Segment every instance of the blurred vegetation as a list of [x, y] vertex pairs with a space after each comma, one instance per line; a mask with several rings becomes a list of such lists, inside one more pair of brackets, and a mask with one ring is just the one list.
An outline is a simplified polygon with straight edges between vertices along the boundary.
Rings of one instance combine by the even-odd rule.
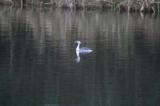
[[30, 5], [39, 6], [52, 6], [60, 8], [64, 8], [77, 9], [112, 9], [122, 11], [133, 11], [150, 12], [154, 12], [159, 11], [159, 5], [160, 1], [158, 0], [1, 0], [0, 3], [1, 4], [5, 4], [17, 6], [21, 6], [22, 7]]

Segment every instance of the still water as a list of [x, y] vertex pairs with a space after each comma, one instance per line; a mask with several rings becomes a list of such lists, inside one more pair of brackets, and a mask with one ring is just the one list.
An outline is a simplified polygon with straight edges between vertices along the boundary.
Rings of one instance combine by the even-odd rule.
[[[77, 11], [46, 9], [20, 9], [4, 7], [0, 9], [0, 106], [159, 106], [160, 94], [160, 17], [152, 15], [144, 15], [135, 13], [131, 14], [102, 11]], [[75, 50], [76, 46], [75, 41], [79, 39], [82, 43], [82, 46], [86, 46], [92, 49], [92, 53], [84, 55], [80, 55], [79, 62], [76, 61], [77, 57]]]

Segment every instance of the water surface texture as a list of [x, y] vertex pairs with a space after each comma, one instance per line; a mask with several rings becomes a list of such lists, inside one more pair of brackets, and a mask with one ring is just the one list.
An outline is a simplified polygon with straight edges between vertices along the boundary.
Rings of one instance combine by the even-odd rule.
[[[6, 8], [0, 8], [0, 105], [3, 106], [159, 106], [160, 94], [160, 17], [151, 15], [133, 14], [117, 13], [98, 11], [77, 11], [45, 9], [23, 9], [23, 10], [5, 7]], [[76, 61], [77, 57], [75, 49], [77, 45], [75, 43], [76, 40], [80, 40], [84, 46], [91, 48], [93, 52], [85, 55], [80, 54], [80, 58], [79, 62]]]

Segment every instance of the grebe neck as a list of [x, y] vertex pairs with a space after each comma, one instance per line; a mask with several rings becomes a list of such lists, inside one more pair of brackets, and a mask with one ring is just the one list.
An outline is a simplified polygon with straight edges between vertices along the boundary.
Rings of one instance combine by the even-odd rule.
[[78, 43], [76, 50], [77, 51], [81, 50], [80, 49], [80, 43]]

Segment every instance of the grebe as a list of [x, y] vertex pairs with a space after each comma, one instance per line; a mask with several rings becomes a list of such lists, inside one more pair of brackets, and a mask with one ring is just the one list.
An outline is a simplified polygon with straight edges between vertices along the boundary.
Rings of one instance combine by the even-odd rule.
[[78, 44], [76, 49], [76, 53], [81, 53], [84, 54], [82, 53], [86, 54], [92, 52], [93, 50], [89, 48], [85, 47], [80, 47], [81, 41], [76, 41], [74, 42]]

